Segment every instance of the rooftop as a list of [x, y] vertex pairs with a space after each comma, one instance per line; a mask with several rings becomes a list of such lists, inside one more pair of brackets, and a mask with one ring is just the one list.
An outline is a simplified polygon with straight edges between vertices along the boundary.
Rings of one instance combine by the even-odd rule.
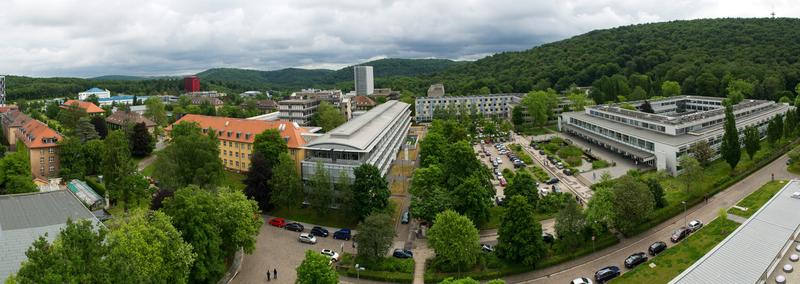
[[[648, 100], [651, 104], [659, 102], [676, 101], [690, 101], [694, 100], [703, 101], [710, 101], [720, 103], [719, 107], [710, 110], [689, 112], [685, 114], [653, 114], [636, 110], [631, 110], [622, 108], [623, 103], [618, 103], [602, 105], [589, 106], [588, 109], [594, 109], [618, 114], [643, 120], [661, 123], [671, 125], [677, 125], [689, 122], [692, 122], [706, 118], [724, 115], [725, 110], [721, 104], [724, 98], [699, 96], [677, 96], [654, 100]], [[773, 102], [762, 100], [745, 100], [733, 106], [734, 113], [738, 110], [751, 107], [762, 104], [768, 104]], [[646, 101], [638, 101], [628, 102], [628, 104], [635, 105], [640, 105]]]
[[30, 149], [57, 146], [58, 141], [62, 140], [62, 136], [56, 131], [52, 129], [44, 123], [20, 113], [17, 120], [14, 121], [20, 121], [20, 125], [17, 131], [16, 138], [22, 140], [26, 147]]
[[145, 127], [153, 127], [156, 125], [154, 122], [138, 113], [133, 111], [117, 111], [105, 119], [109, 123], [122, 126], [128, 123], [136, 124], [141, 123], [145, 123]]
[[100, 93], [107, 92], [107, 90], [102, 89], [95, 87], [93, 87], [85, 91], [87, 93]]
[[96, 224], [100, 223], [86, 207], [68, 191], [63, 190], [25, 194], [0, 195], [0, 256], [0, 281], [4, 281], [10, 274], [17, 271], [22, 261], [26, 260], [25, 252], [32, 243], [40, 236], [46, 234], [49, 241], [53, 240], [65, 225], [68, 218], [75, 220], [90, 219]]
[[91, 102], [80, 101], [76, 100], [67, 100], [67, 101], [63, 103], [60, 107], [64, 109], [68, 109], [71, 106], [75, 105], [90, 114], [100, 113], [104, 113], [105, 111]]
[[109, 101], [128, 100], [133, 100], [135, 97], [138, 101], [139, 100], [143, 101], [150, 97], [146, 96], [141, 96], [139, 97], [131, 95], [121, 95], [117, 96], [112, 96], [108, 98], [100, 98], [97, 100], [102, 102]]
[[800, 199], [791, 196], [800, 191], [800, 180], [793, 180], [788, 183], [770, 200], [750, 218], [713, 249], [674, 279], [669, 283], [755, 283], [770, 270], [770, 266], [776, 258], [779, 258], [787, 242], [797, 238], [797, 229], [800, 224]]
[[[303, 134], [310, 131], [292, 122], [280, 121], [251, 120], [245, 119], [187, 114], [173, 124], [174, 125], [185, 121], [198, 123], [199, 127], [206, 130], [213, 129], [218, 132], [218, 139], [247, 143], [253, 143], [256, 135], [260, 134], [266, 130], [271, 129], [276, 129], [280, 130], [281, 135], [287, 142], [288, 148], [298, 148], [306, 144]], [[226, 135], [228, 131], [232, 132], [230, 136]], [[166, 131], [170, 131], [172, 126], [169, 126]], [[237, 132], [239, 137], [237, 138]]]
[[389, 101], [371, 109], [362, 115], [358, 116], [323, 135], [315, 139], [304, 147], [308, 149], [342, 149], [368, 152], [384, 133], [386, 129], [390, 128], [393, 123], [409, 115], [408, 109], [411, 105], [398, 101]]

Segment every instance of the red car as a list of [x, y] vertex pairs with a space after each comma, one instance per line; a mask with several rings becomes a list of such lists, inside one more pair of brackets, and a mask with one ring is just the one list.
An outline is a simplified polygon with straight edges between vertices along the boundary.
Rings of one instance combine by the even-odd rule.
[[285, 226], [286, 224], [286, 222], [284, 218], [274, 218], [270, 220], [269, 221], [268, 223], [273, 226], [281, 228]]

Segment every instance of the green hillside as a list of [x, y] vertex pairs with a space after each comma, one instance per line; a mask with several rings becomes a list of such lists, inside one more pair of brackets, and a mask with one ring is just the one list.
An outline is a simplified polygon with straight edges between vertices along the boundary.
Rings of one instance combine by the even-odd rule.
[[419, 78], [405, 87], [420, 90], [435, 81], [444, 82], [448, 93], [476, 94], [484, 87], [491, 92], [522, 92], [550, 87], [561, 91], [573, 84], [580, 86], [599, 85], [613, 81], [624, 82], [630, 92], [638, 85], [651, 95], [659, 94], [661, 82], [671, 80], [681, 84], [683, 94], [723, 96], [729, 80], [742, 79], [756, 83], [752, 97], [774, 99], [789, 94], [800, 80], [800, 19], [779, 18], [775, 19], [708, 19], [635, 25], [594, 31], [568, 39], [547, 44], [524, 51], [501, 53], [447, 70], [431, 78]]

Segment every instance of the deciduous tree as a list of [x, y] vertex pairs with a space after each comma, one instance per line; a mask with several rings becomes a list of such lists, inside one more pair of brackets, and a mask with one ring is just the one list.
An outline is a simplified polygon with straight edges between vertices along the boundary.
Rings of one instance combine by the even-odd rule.
[[507, 200], [507, 210], [502, 219], [498, 232], [499, 235], [497, 249], [498, 255], [508, 261], [522, 263], [527, 266], [534, 266], [544, 257], [546, 252], [543, 244], [541, 224], [535, 219], [533, 207], [528, 202], [526, 198], [522, 196], [514, 196]]
[[321, 102], [317, 108], [316, 112], [311, 119], [314, 125], [321, 127], [323, 132], [327, 132], [337, 127], [347, 121], [345, 118], [334, 106], [327, 102]]
[[271, 182], [272, 186], [272, 194], [271, 198], [272, 204], [286, 208], [296, 208], [300, 206], [304, 196], [303, 187], [302, 182], [296, 168], [294, 161], [288, 153], [282, 153], [278, 161], [278, 164], [274, 166]]
[[535, 208], [537, 203], [539, 199], [539, 192], [537, 187], [536, 182], [531, 174], [527, 171], [519, 171], [510, 181], [507, 187], [505, 188], [504, 193], [507, 198], [517, 195], [524, 196], [527, 200], [529, 204]]
[[681, 170], [679, 178], [684, 183], [687, 196], [690, 192], [690, 185], [694, 183], [700, 184], [702, 179], [703, 172], [700, 163], [694, 158], [685, 154], [680, 156], [678, 160]]
[[578, 246], [585, 240], [586, 220], [586, 216], [575, 201], [566, 202], [565, 207], [559, 211], [556, 217], [555, 230], [565, 249], [572, 249]]
[[744, 131], [744, 147], [746, 152], [751, 160], [752, 160], [755, 154], [760, 148], [760, 135], [758, 129], [752, 126], [747, 126]]
[[333, 192], [330, 175], [320, 161], [315, 168], [315, 172], [310, 181], [311, 186], [308, 194], [308, 198], [312, 208], [320, 215], [324, 214], [330, 207], [333, 200]]
[[100, 138], [101, 139], [105, 139], [108, 134], [108, 128], [107, 123], [104, 117], [102, 116], [93, 116], [90, 121], [94, 128]]
[[707, 166], [711, 159], [715, 153], [706, 140], [702, 140], [692, 144], [689, 150], [697, 160], [702, 166]]
[[276, 164], [281, 154], [285, 153], [289, 150], [287, 144], [281, 136], [279, 131], [276, 129], [269, 129], [255, 136], [253, 147], [253, 153], [260, 153], [270, 162], [267, 164], [271, 166]]
[[131, 160], [130, 149], [128, 145], [128, 140], [121, 131], [112, 131], [104, 141], [104, 151], [102, 157], [102, 169], [103, 177], [106, 189], [113, 200], [123, 201], [125, 212], [129, 208], [129, 203], [132, 199], [131, 189], [126, 178], [135, 171], [135, 166]]
[[66, 180], [77, 179], [83, 179], [86, 175], [88, 162], [87, 162], [85, 156], [84, 144], [78, 139], [68, 137], [58, 142], [59, 146], [59, 151], [60, 173], [61, 177]]
[[329, 263], [329, 259], [320, 253], [309, 250], [305, 252], [305, 258], [296, 269], [297, 277], [295, 284], [334, 284], [338, 283], [338, 275], [334, 269]]
[[380, 169], [370, 164], [366, 163], [354, 169], [354, 174], [355, 178], [352, 186], [353, 194], [353, 201], [355, 205], [356, 215], [359, 219], [363, 219], [374, 211], [385, 208], [388, 204], [388, 199], [391, 194], [389, 190], [387, 181], [381, 174]]
[[665, 97], [677, 96], [681, 95], [681, 87], [679, 83], [674, 81], [664, 81], [661, 86], [661, 95]]
[[223, 177], [223, 166], [219, 156], [218, 141], [211, 130], [208, 136], [201, 134], [196, 124], [180, 123], [172, 132], [172, 142], [163, 150], [158, 152], [158, 156], [154, 164], [156, 169], [154, 176], [165, 187], [172, 190], [192, 184], [212, 187], [219, 184]]
[[247, 196], [257, 202], [259, 207], [263, 211], [270, 211], [274, 205], [270, 202], [272, 199], [272, 187], [270, 181], [273, 178], [271, 162], [265, 158], [263, 154], [259, 152], [255, 152], [251, 158], [250, 165], [247, 175], [244, 181], [245, 187], [244, 191]]
[[613, 201], [615, 216], [615, 227], [623, 233], [629, 233], [637, 225], [644, 221], [652, 212], [654, 208], [654, 199], [651, 193], [645, 184], [629, 176], [623, 176], [617, 180], [613, 187]]
[[358, 256], [369, 260], [376, 261], [380, 259], [386, 255], [387, 250], [391, 247], [393, 238], [395, 234], [394, 227], [392, 223], [392, 218], [388, 215], [384, 213], [378, 213], [376, 212], [365, 218], [358, 226], [358, 232], [356, 240], [358, 249]]
[[[428, 232], [428, 242], [434, 250], [436, 254], [436, 261], [440, 262], [445, 269], [453, 271], [459, 269], [467, 269], [472, 267], [477, 261], [477, 257], [479, 253], [479, 240], [478, 231], [470, 219], [451, 210], [447, 210], [438, 214], [433, 225]], [[542, 239], [540, 234], [537, 239]]]
[[480, 223], [489, 219], [489, 208], [492, 206], [494, 194], [494, 188], [489, 186], [481, 180], [480, 175], [476, 173], [466, 178], [464, 181], [453, 189], [451, 194], [452, 208], [471, 219], [475, 223]]

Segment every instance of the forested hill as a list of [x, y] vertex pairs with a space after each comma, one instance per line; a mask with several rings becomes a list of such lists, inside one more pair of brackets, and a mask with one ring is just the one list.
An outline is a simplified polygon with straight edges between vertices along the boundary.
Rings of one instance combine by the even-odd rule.
[[[324, 69], [306, 69], [290, 68], [272, 71], [266, 71], [229, 68], [217, 68], [208, 70], [197, 74], [201, 79], [234, 88], [244, 86], [254, 89], [260, 88], [285, 89], [296, 89], [314, 87], [336, 87], [344, 89], [352, 89], [353, 79], [353, 66], [349, 66], [336, 71]], [[432, 74], [465, 63], [444, 59], [380, 59], [359, 64], [373, 66], [374, 78], [380, 78], [398, 76], [428, 76]]]
[[443, 82], [448, 93], [471, 94], [480, 90], [494, 92], [522, 92], [549, 87], [562, 90], [573, 84], [580, 86], [616, 85], [622, 91], [630, 92], [639, 85], [651, 95], [659, 95], [661, 82], [668, 80], [680, 83], [684, 94], [724, 96], [727, 83], [731, 78], [748, 80], [756, 84], [752, 97], [776, 99], [793, 89], [800, 80], [800, 19], [779, 18], [775, 19], [758, 19], [708, 19], [635, 25], [594, 31], [564, 40], [547, 44], [524, 51], [501, 53], [447, 70], [431, 78], [419, 78], [417, 90], [434, 81]]

